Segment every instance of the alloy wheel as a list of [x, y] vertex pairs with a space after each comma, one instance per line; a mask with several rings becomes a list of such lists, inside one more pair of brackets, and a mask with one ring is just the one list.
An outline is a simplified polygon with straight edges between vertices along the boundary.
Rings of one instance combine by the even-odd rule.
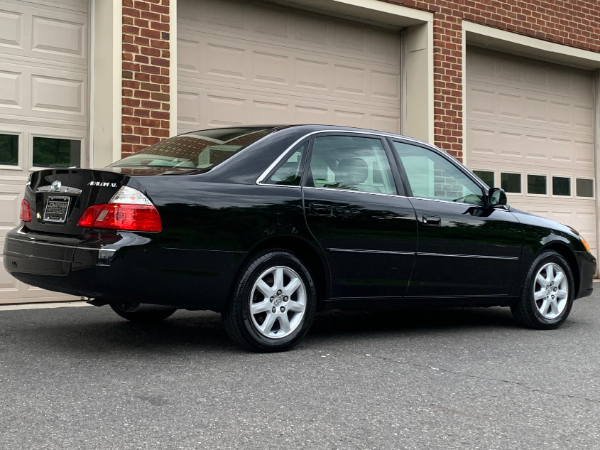
[[297, 329], [300, 325], [306, 309], [307, 298], [305, 285], [301, 277], [291, 268], [283, 266], [276, 266], [268, 269], [259, 276], [253, 286], [250, 297], [250, 314], [253, 323], [258, 332], [267, 338], [280, 339], [289, 335]]
[[540, 268], [534, 280], [534, 300], [539, 313], [546, 319], [555, 319], [562, 313], [567, 305], [569, 290], [569, 285], [563, 269], [558, 265], [554, 263], [547, 263]]

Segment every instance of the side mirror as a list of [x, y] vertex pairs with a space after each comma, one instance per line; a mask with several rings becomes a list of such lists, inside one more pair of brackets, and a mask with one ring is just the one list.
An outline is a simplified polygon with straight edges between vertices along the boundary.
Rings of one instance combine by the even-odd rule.
[[507, 205], [507, 198], [506, 194], [504, 190], [500, 188], [490, 188], [488, 195], [488, 205], [491, 207], [503, 206]]

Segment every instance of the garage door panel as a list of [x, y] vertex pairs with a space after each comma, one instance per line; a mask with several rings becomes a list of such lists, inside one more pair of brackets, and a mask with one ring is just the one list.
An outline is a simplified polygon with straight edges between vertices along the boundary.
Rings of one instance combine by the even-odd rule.
[[[17, 3], [4, 1], [0, 14], [0, 57], [4, 59], [23, 58], [33, 61], [59, 62], [87, 67], [88, 40], [88, 19], [86, 11], [67, 10], [53, 7], [49, 4]], [[71, 6], [86, 6], [85, 1], [71, 2]], [[70, 6], [68, 3], [60, 6]]]
[[[0, 134], [18, 135], [18, 160], [16, 165], [0, 166], [0, 254], [4, 248], [6, 233], [19, 224], [19, 211], [26, 181], [33, 163], [33, 143], [36, 136], [49, 138], [81, 140], [83, 148], [87, 148], [88, 118], [88, 10], [89, 2], [85, 0], [34, 0], [26, 2], [11, 0], [4, 0], [0, 12]], [[16, 303], [55, 300], [72, 300], [76, 298], [31, 287], [14, 279], [0, 266], [0, 303]]]
[[178, 126], [181, 131], [213, 126], [266, 123], [324, 123], [373, 128], [398, 132], [400, 127], [400, 54], [399, 35], [397, 31], [263, 3], [231, 1], [224, 2], [185, 0], [180, 3], [178, 49]]
[[4, 112], [11, 115], [66, 120], [72, 122], [78, 122], [87, 126], [87, 72], [57, 70], [31, 66], [26, 64], [20, 65], [4, 63], [0, 61], [0, 80], [7, 82], [0, 87], [0, 113]]
[[[242, 2], [238, 0], [183, 0], [178, 6], [178, 20], [179, 32], [191, 31], [196, 34], [200, 29], [205, 35], [213, 35], [218, 39], [234, 36], [239, 39], [253, 42], [272, 43], [275, 36], [277, 45], [284, 49], [294, 49], [299, 47], [298, 42], [303, 42], [315, 52], [337, 57], [341, 56], [376, 62], [381, 60], [400, 61], [400, 48], [396, 30], [376, 26], [372, 26], [275, 5], [266, 6], [262, 3], [249, 1]], [[266, 20], [269, 14], [275, 14], [279, 20]]]
[[576, 99], [541, 93], [532, 93], [525, 90], [510, 86], [502, 86], [502, 92], [498, 92], [493, 84], [480, 81], [470, 81], [467, 86], [467, 94], [469, 101], [467, 105], [469, 117], [485, 120], [498, 120], [502, 123], [511, 123], [518, 126], [533, 127], [537, 129], [543, 128], [551, 132], [559, 130], [563, 132], [569, 132], [579, 136], [583, 134], [593, 136], [594, 112], [593, 103], [588, 97]]
[[216, 40], [209, 36], [204, 40], [194, 40], [194, 36], [183, 33], [178, 46], [179, 56], [178, 75], [182, 82], [199, 82], [232, 83], [232, 89], [239, 85], [246, 87], [254, 86], [258, 89], [272, 88], [291, 94], [313, 94], [318, 90], [320, 95], [326, 95], [364, 102], [387, 103], [399, 111], [400, 97], [400, 80], [399, 59], [395, 67], [388, 64], [361, 61], [354, 58], [337, 57], [333, 60], [331, 55], [322, 55], [308, 49], [288, 49], [278, 46], [246, 41], [242, 42], [233, 38]]
[[[470, 47], [467, 54], [467, 165], [472, 169], [494, 172], [495, 185], [500, 185], [501, 173], [515, 173], [521, 176], [521, 193], [507, 193], [509, 205], [573, 226], [587, 239], [593, 252], [597, 254], [596, 220], [596, 199], [577, 196], [577, 179], [595, 180], [594, 77], [589, 72]], [[528, 193], [527, 175], [541, 175], [546, 177], [546, 195]], [[553, 196], [552, 176], [570, 178], [571, 196]]]
[[178, 105], [178, 126], [180, 132], [196, 130], [203, 127], [228, 126], [273, 123], [323, 123], [372, 128], [388, 131], [397, 131], [400, 125], [400, 118], [396, 110], [370, 106], [370, 111], [366, 113], [363, 104], [349, 103], [338, 99], [337, 101], [325, 97], [289, 96], [279, 95], [275, 92], [243, 89], [232, 91], [224, 87], [218, 87], [209, 84], [205, 86], [179, 86]]

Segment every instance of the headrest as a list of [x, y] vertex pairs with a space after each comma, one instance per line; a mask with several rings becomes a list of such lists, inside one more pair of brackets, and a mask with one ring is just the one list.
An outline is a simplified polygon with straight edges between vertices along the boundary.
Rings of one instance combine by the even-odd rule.
[[347, 158], [339, 161], [335, 175], [336, 182], [343, 185], [352, 187], [361, 183], [365, 182], [368, 177], [368, 165], [362, 158]]

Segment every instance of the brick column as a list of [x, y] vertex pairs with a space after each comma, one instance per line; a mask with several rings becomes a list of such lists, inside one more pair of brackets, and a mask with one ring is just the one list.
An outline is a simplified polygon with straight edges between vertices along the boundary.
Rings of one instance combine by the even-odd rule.
[[451, 14], [435, 13], [434, 18], [434, 136], [436, 145], [458, 159], [463, 161], [463, 79], [462, 66], [463, 56], [462, 33], [462, 19]]
[[123, 0], [122, 103], [122, 140], [121, 149], [123, 157], [169, 137], [170, 115], [170, 15], [169, 0]]

